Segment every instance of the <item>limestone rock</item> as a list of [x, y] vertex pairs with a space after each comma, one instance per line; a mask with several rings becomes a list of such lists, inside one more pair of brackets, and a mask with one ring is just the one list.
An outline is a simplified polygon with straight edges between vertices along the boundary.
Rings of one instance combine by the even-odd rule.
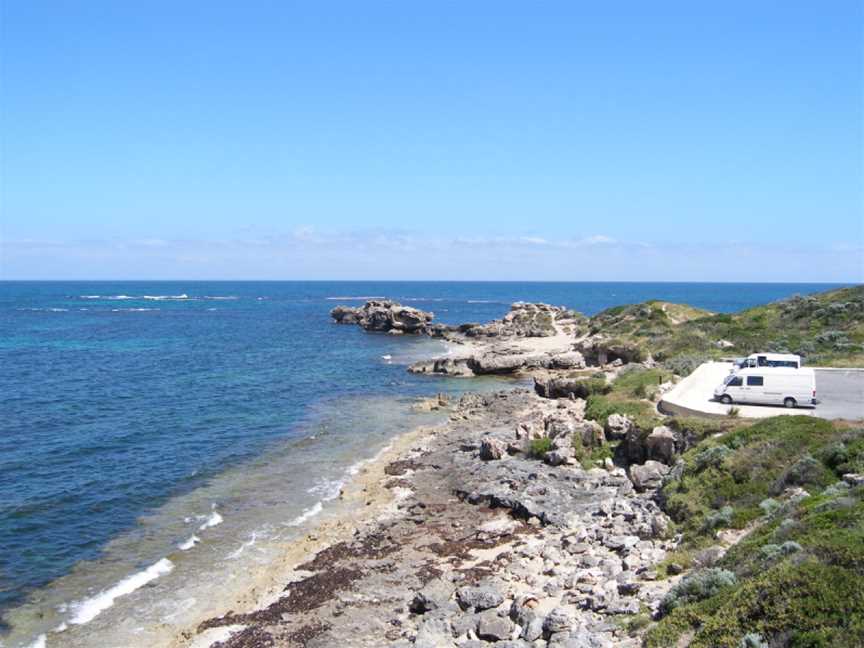
[[615, 413], [608, 416], [605, 428], [606, 437], [608, 441], [623, 440], [629, 432], [635, 428], [633, 422], [629, 417], [625, 415]]
[[664, 477], [669, 472], [669, 467], [659, 462], [650, 460], [641, 465], [631, 465], [629, 471], [629, 475], [635, 489], [640, 492], [650, 489], [656, 489], [661, 485]]
[[505, 601], [503, 595], [495, 588], [488, 586], [465, 586], [457, 589], [457, 600], [462, 609], [469, 610], [481, 611], [496, 607]]
[[480, 449], [480, 458], [486, 461], [491, 460], [498, 460], [502, 458], [506, 451], [506, 447], [503, 442], [493, 437], [485, 437], [481, 440]]
[[674, 462], [676, 450], [676, 440], [675, 433], [669, 428], [665, 426], [659, 426], [654, 428], [645, 441], [647, 454], [650, 458], [661, 462], [665, 464], [670, 465]]
[[509, 639], [513, 631], [513, 623], [506, 617], [499, 616], [496, 611], [491, 608], [477, 615], [477, 622], [476, 633], [479, 638], [489, 641], [500, 641]]
[[432, 320], [435, 314], [410, 307], [405, 306], [390, 300], [369, 300], [361, 307], [338, 306], [331, 310], [330, 316], [339, 324], [356, 324], [369, 331], [378, 331], [383, 332], [396, 331], [404, 333], [424, 333], [427, 326]]
[[556, 607], [548, 613], [543, 622], [543, 631], [548, 635], [564, 632], [568, 632], [571, 628], [573, 623], [573, 619], [567, 611], [560, 607]]

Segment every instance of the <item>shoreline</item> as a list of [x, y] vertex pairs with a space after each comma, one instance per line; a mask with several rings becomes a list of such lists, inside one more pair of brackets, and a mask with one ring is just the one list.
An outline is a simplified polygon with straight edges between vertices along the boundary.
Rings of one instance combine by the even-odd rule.
[[[564, 566], [576, 566], [587, 556], [597, 555], [598, 575], [610, 568], [612, 578], [628, 572], [627, 591], [657, 600], [676, 580], [656, 581], [647, 567], [663, 558], [672, 541], [639, 538], [637, 531], [649, 537], [665, 527], [664, 517], [645, 494], [636, 494], [623, 469], [585, 471], [575, 466], [552, 466], [537, 459], [512, 457], [489, 462], [480, 458], [481, 439], [489, 433], [503, 442], [514, 434], [511, 424], [529, 417], [561, 417], [560, 403], [517, 388], [484, 396], [467, 394], [453, 407], [449, 421], [438, 426], [415, 428], [394, 439], [390, 446], [357, 472], [340, 497], [347, 506], [335, 519], [321, 520], [274, 565], [269, 566], [252, 593], [223, 604], [219, 613], [174, 636], [170, 648], [236, 648], [263, 645], [308, 646], [445, 645], [440, 636], [423, 643], [429, 632], [423, 614], [416, 614], [416, 598], [428, 587], [441, 587], [449, 571], [456, 575], [453, 587], [484, 587], [491, 578], [509, 601], [528, 594], [538, 599], [537, 615], [573, 605], [562, 581]], [[498, 478], [520, 480], [527, 492], [533, 485], [535, 469], [546, 489], [565, 479], [567, 488], [550, 498], [522, 499], [518, 488], [513, 502], [496, 492]], [[569, 624], [594, 633], [602, 646], [617, 644], [619, 628], [600, 621], [601, 613], [590, 610], [568, 616]], [[641, 608], [632, 595], [613, 614], [628, 614]], [[580, 418], [578, 404], [564, 409], [574, 420]], [[448, 614], [466, 617], [465, 611], [448, 606]], [[630, 557], [629, 569], [622, 569], [622, 552]], [[606, 515], [600, 524], [592, 521], [605, 510]], [[561, 551], [563, 545], [575, 548], [571, 555]], [[626, 506], [630, 522], [619, 516]], [[635, 574], [641, 563], [644, 581]], [[541, 562], [533, 567], [525, 564], [528, 559]], [[330, 584], [327, 593], [320, 592], [321, 584]], [[529, 558], [512, 558], [520, 552]], [[598, 537], [589, 537], [587, 527]]]

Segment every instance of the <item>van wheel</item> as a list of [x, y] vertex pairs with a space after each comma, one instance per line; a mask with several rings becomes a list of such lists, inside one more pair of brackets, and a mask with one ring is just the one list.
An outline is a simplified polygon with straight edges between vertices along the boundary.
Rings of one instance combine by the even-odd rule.
[[726, 405], [730, 405], [733, 402], [731, 397], [727, 394], [721, 397], [721, 402]]
[[791, 409], [796, 407], [796, 402], [794, 398], [788, 397], [784, 400], [784, 406]]

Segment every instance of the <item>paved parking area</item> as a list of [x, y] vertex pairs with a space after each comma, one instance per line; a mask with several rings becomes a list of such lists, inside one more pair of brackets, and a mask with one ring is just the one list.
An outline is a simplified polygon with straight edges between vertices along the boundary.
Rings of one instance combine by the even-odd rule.
[[[761, 418], [779, 415], [807, 415], [830, 419], [841, 418], [853, 420], [864, 419], [864, 370], [815, 369], [817, 397], [820, 401], [819, 406], [788, 409], [781, 406], [736, 404], [740, 412], [740, 417]], [[711, 362], [702, 365], [689, 376], [677, 384], [662, 400], [661, 407], [664, 411], [686, 414], [725, 416], [729, 407], [713, 400], [713, 389], [720, 384], [731, 369], [731, 363]]]
[[836, 418], [855, 419], [864, 418], [864, 370], [827, 370], [816, 369], [816, 381], [817, 397], [820, 402], [816, 409], [819, 417], [832, 419]]

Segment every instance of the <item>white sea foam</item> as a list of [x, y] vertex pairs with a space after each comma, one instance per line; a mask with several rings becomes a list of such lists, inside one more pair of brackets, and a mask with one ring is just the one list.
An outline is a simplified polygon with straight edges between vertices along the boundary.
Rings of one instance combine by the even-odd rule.
[[186, 551], [194, 547], [201, 540], [196, 535], [192, 535], [192, 536], [177, 546], [182, 551]]
[[116, 308], [110, 310], [113, 312], [140, 312], [159, 311], [159, 308], [149, 308], [144, 307], [140, 308]]
[[199, 527], [199, 532], [216, 526], [222, 523], [224, 519], [218, 512], [214, 510]]
[[392, 355], [388, 354], [380, 356], [382, 359], [389, 362], [390, 361], [392, 360]]
[[316, 502], [313, 506], [306, 509], [298, 516], [286, 524], [286, 526], [296, 527], [301, 525], [313, 517], [319, 514], [323, 509], [322, 502]]
[[126, 300], [135, 299], [135, 297], [123, 294], [119, 295], [83, 295], [79, 296], [80, 299], [99, 300]]
[[131, 593], [163, 575], [170, 573], [174, 567], [173, 563], [167, 558], [163, 558], [146, 569], [131, 575], [109, 588], [90, 598], [76, 603], [72, 606], [75, 612], [69, 622], [73, 624], [80, 625], [88, 623], [101, 613], [112, 606], [117, 598]]
[[204, 299], [209, 300], [236, 300], [240, 298], [237, 296], [205, 296]]
[[254, 546], [257, 538], [257, 533], [253, 531], [250, 540], [241, 544], [239, 548], [227, 556], [228, 559], [234, 559], [239, 558], [246, 549]]
[[329, 501], [336, 498], [344, 485], [344, 480], [334, 480], [322, 479], [307, 490], [308, 493], [321, 496], [322, 501]]
[[[25, 648], [46, 648], [47, 643], [47, 636], [44, 634], [40, 634], [33, 642]], [[4, 644], [0, 644], [1, 647]]]
[[15, 310], [22, 311], [47, 312], [68, 312], [69, 309], [63, 308], [49, 307], [51, 308], [28, 307], [30, 308], [18, 308]]
[[179, 295], [143, 295], [141, 299], [150, 300], [184, 300], [189, 299], [189, 296], [184, 293]]

